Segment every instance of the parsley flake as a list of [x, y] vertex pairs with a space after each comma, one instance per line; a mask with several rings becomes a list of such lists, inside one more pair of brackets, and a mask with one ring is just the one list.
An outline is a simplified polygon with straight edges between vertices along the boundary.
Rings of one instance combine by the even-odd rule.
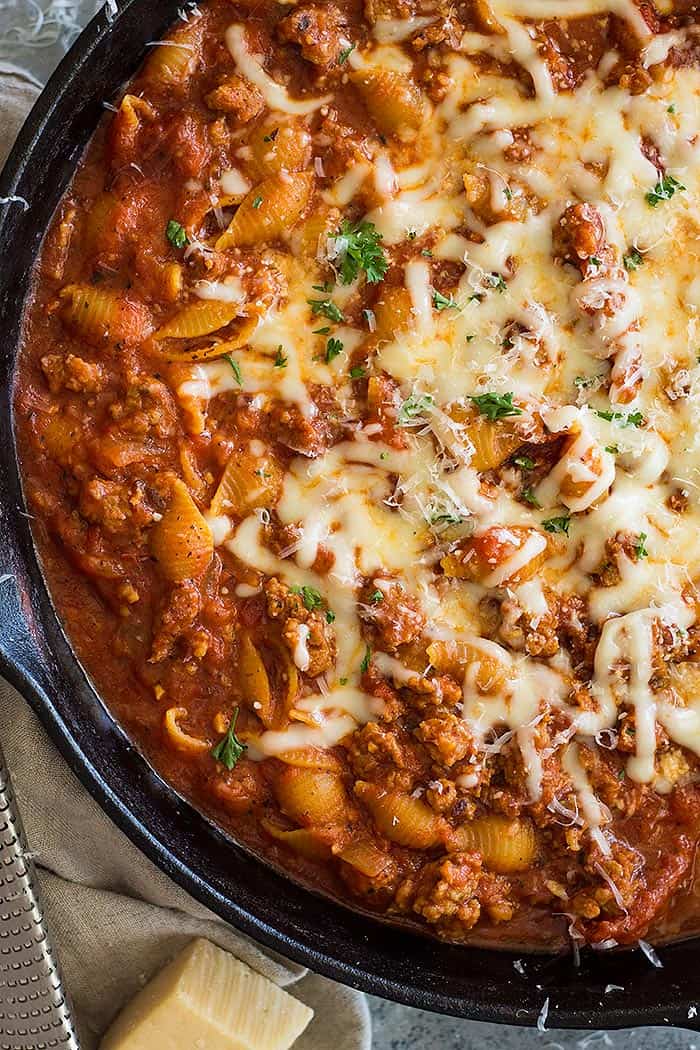
[[328, 339], [326, 347], [326, 353], [325, 357], [326, 363], [329, 363], [342, 352], [344, 345], [341, 340], [332, 337]]
[[442, 294], [437, 290], [433, 290], [433, 305], [438, 312], [448, 309], [454, 309], [459, 310], [460, 308], [455, 299], [451, 296], [447, 297]]
[[228, 362], [233, 372], [236, 383], [240, 386], [242, 386], [242, 375], [240, 365], [229, 353], [223, 356]]
[[674, 196], [677, 191], [683, 191], [687, 188], [677, 180], [673, 175], [665, 174], [656, 184], [653, 189], [645, 194], [645, 201], [652, 207], [657, 207], [659, 203], [669, 200]]
[[627, 414], [618, 411], [610, 410], [595, 410], [598, 417], [610, 422], [616, 422], [620, 427], [624, 428], [632, 426], [639, 428], [644, 424], [644, 418], [641, 412], [635, 412]]
[[165, 232], [166, 238], [173, 247], [179, 249], [184, 248], [189, 242], [184, 226], [174, 219], [168, 221]]
[[279, 132], [279, 128], [275, 128], [274, 130], [267, 135], [263, 137], [263, 142], [267, 143], [274, 142]]
[[305, 585], [301, 586], [295, 585], [290, 588], [290, 592], [296, 594], [300, 594], [305, 608], [309, 611], [314, 611], [323, 605], [323, 598], [320, 592], [316, 589], [310, 586]]
[[[336, 323], [344, 321], [344, 315], [337, 305], [329, 299], [317, 300], [310, 299], [306, 301], [311, 308], [314, 316], [322, 315]], [[325, 334], [328, 329], [318, 331]]]
[[284, 355], [281, 343], [277, 348], [274, 363], [274, 367], [280, 368], [284, 368], [287, 366], [288, 360], [287, 356]]
[[541, 508], [541, 505], [534, 494], [533, 486], [528, 486], [522, 490], [520, 494], [520, 498], [529, 505], [535, 508]]
[[349, 374], [352, 379], [356, 379], [363, 378], [366, 374], [364, 367], [360, 366], [355, 366], [349, 370]]
[[642, 255], [634, 246], [629, 252], [623, 256], [623, 263], [626, 270], [633, 271], [639, 268], [643, 264], [644, 260]]
[[485, 296], [481, 293], [474, 293], [468, 297], [468, 302], [482, 302]]
[[433, 258], [433, 252], [428, 249], [424, 249], [420, 252], [422, 256], [428, 258]]
[[568, 536], [571, 522], [571, 515], [564, 515], [566, 516], [555, 517], [546, 520], [542, 522], [543, 528], [550, 533], [562, 533]]
[[375, 589], [369, 597], [369, 602], [372, 604], [378, 604], [384, 601], [384, 595], [380, 589]]
[[619, 447], [615, 444], [611, 445], [605, 446], [605, 451], [610, 454], [615, 455], [619, 454]]
[[252, 202], [252, 206], [255, 210], [259, 209], [263, 201], [263, 196], [256, 196]]
[[635, 554], [637, 561], [648, 557], [648, 550], [646, 549], [645, 542], [648, 538], [646, 533], [641, 532], [634, 547]]
[[367, 647], [363, 659], [360, 666], [360, 669], [363, 674], [367, 672], [369, 668], [372, 654], [371, 649], [368, 645]]
[[232, 770], [247, 748], [247, 745], [241, 742], [237, 737], [235, 731], [236, 722], [239, 714], [239, 709], [237, 706], [234, 710], [232, 719], [226, 734], [211, 751], [212, 757], [223, 764], [228, 770]]
[[388, 262], [381, 245], [382, 236], [372, 223], [365, 221], [355, 224], [343, 220], [340, 228], [331, 241], [333, 255], [340, 268], [341, 282], [346, 285], [351, 283], [358, 277], [360, 270], [364, 270], [368, 283], [377, 283], [383, 279], [388, 268]]
[[513, 404], [513, 393], [500, 394], [489, 392], [481, 395], [470, 396], [470, 400], [475, 404], [479, 412], [491, 421], [495, 421], [499, 419], [522, 414], [522, 410]]
[[674, 114], [676, 113], [676, 109], [675, 104], [670, 104], [667, 108], [667, 112], [670, 114]]
[[327, 624], [332, 624], [336, 619], [335, 613], [331, 610], [327, 610], [325, 616]]
[[434, 403], [431, 395], [423, 395], [419, 397], [411, 396], [404, 401], [400, 407], [397, 418], [397, 424], [400, 426], [410, 426], [416, 419], [432, 409]]
[[490, 286], [496, 290], [501, 294], [506, 291], [507, 286], [503, 276], [496, 272], [493, 272], [485, 276]]
[[534, 469], [536, 465], [534, 460], [527, 456], [516, 456], [513, 460], [515, 466], [519, 467], [521, 469], [529, 471]]
[[596, 268], [601, 266], [601, 262], [599, 258], [595, 256], [590, 256], [588, 260], [589, 265], [596, 267]]
[[355, 50], [356, 45], [352, 44], [339, 52], [337, 59], [337, 65], [344, 65], [349, 57], [353, 50]]

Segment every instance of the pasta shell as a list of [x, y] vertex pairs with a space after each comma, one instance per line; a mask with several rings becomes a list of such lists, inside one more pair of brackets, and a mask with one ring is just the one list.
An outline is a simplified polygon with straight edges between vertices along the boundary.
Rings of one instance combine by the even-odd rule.
[[170, 502], [160, 521], [153, 528], [151, 534], [151, 550], [166, 578], [174, 582], [201, 576], [209, 566], [213, 553], [213, 540], [210, 528], [197, 507], [184, 483], [178, 478], [173, 485]]
[[288, 767], [276, 777], [274, 785], [275, 794], [281, 809], [290, 818], [300, 824], [322, 826], [330, 824], [344, 824], [347, 820], [348, 801], [341, 778], [331, 773], [308, 768]]
[[187, 718], [188, 709], [181, 707], [167, 709], [164, 716], [164, 730], [166, 738], [176, 751], [190, 755], [203, 753], [210, 748], [210, 744], [183, 731], [178, 724], [180, 719]]
[[393, 340], [399, 332], [407, 330], [411, 326], [413, 319], [412, 301], [408, 290], [402, 286], [389, 286], [382, 290], [379, 298], [374, 307], [375, 323], [374, 340], [379, 343]]
[[310, 162], [312, 141], [309, 132], [304, 123], [300, 121], [286, 122], [272, 119], [261, 124], [252, 131], [247, 143], [252, 152], [254, 166], [261, 178], [273, 174], [277, 174], [284, 170], [297, 172], [307, 168]]
[[[462, 543], [460, 548], [443, 557], [440, 563], [446, 576], [482, 583], [488, 586], [502, 586], [505, 582], [520, 583], [532, 578], [539, 570], [546, 560], [548, 548], [546, 538], [539, 530], [524, 526], [515, 525], [506, 527], [494, 526]], [[522, 553], [528, 544], [532, 555], [523, 562]], [[512, 559], [512, 569], [508, 566]]]
[[187, 305], [153, 334], [154, 338], [160, 340], [168, 338], [177, 339], [190, 339], [208, 335], [231, 323], [241, 312], [240, 303], [231, 303], [215, 300], [200, 300]]
[[381, 850], [368, 838], [363, 838], [349, 844], [338, 853], [342, 860], [369, 878], [377, 878], [387, 867], [391, 862], [391, 858]]
[[511, 675], [511, 667], [497, 655], [498, 645], [487, 641], [471, 642], [461, 639], [454, 640], [438, 640], [430, 644], [427, 649], [427, 654], [431, 664], [439, 674], [448, 674], [459, 680], [463, 680], [468, 671], [473, 672], [470, 679], [482, 693], [497, 692], [503, 688], [507, 680]]
[[113, 215], [117, 202], [113, 194], [104, 191], [96, 197], [85, 219], [85, 242], [87, 251], [92, 254], [98, 251], [100, 243], [104, 234], [111, 232], [113, 225]]
[[400, 845], [421, 849], [426, 849], [437, 844], [440, 840], [440, 821], [431, 808], [425, 803], [406, 794], [385, 789], [378, 785], [360, 781], [355, 784], [355, 792], [370, 812], [379, 831], [387, 838]]
[[241, 684], [244, 695], [249, 702], [261, 705], [255, 708], [255, 712], [267, 728], [276, 727], [278, 720], [278, 706], [273, 695], [268, 674], [264, 663], [257, 648], [248, 634], [244, 633], [240, 635], [238, 654], [238, 670], [241, 677]]
[[283, 478], [282, 469], [272, 455], [254, 456], [250, 451], [244, 450], [233, 454], [227, 463], [211, 503], [210, 512], [213, 516], [226, 515], [242, 518], [255, 508], [264, 507], [273, 508], [279, 499]]
[[251, 247], [275, 240], [293, 228], [310, 202], [314, 186], [314, 174], [301, 172], [293, 176], [277, 175], [270, 176], [249, 192], [239, 207], [227, 231], [223, 233], [216, 243], [217, 252], [232, 247]]
[[75, 454], [77, 442], [82, 435], [78, 421], [74, 418], [61, 414], [49, 418], [41, 435], [41, 442], [48, 455], [59, 464], [66, 465], [70, 462], [72, 454]]
[[456, 830], [452, 843], [457, 850], [474, 851], [481, 853], [484, 866], [498, 873], [505, 874], [527, 870], [532, 866], [536, 853], [536, 840], [534, 828], [530, 821], [521, 819], [512, 819], [496, 814], [491, 814], [466, 823]]
[[72, 284], [63, 288], [60, 293], [61, 306], [60, 315], [63, 322], [69, 329], [92, 345], [98, 347], [107, 343], [137, 343], [143, 341], [150, 331], [150, 315], [145, 305], [134, 301], [114, 290], [90, 285]]
[[377, 68], [370, 68], [350, 73], [350, 79], [360, 94], [370, 114], [374, 119], [380, 131], [389, 134], [395, 134], [404, 129], [416, 129], [420, 127], [425, 117], [425, 101], [414, 79], [404, 74]]
[[338, 229], [340, 222], [340, 213], [337, 209], [325, 208], [318, 208], [303, 221], [295, 232], [293, 242], [294, 255], [298, 258], [314, 262], [321, 262], [325, 260], [326, 256], [327, 237]]
[[197, 67], [199, 60], [199, 52], [190, 42], [164, 42], [154, 47], [144, 66], [144, 76], [150, 81], [170, 89], [183, 89]]
[[295, 852], [309, 860], [316, 861], [329, 860], [332, 856], [331, 849], [326, 843], [322, 842], [314, 832], [304, 828], [289, 830], [282, 829], [265, 818], [261, 818], [260, 823], [268, 835], [287, 846]]
[[474, 450], [470, 464], [476, 471], [485, 471], [495, 469], [506, 461], [512, 453], [524, 443], [521, 436], [512, 432], [501, 423], [487, 420], [480, 417], [472, 420], [464, 429], [464, 433], [473, 446]]
[[238, 349], [248, 344], [259, 323], [259, 317], [255, 316], [241, 316], [235, 319], [227, 328], [226, 339], [206, 346], [193, 348], [188, 346], [182, 348], [172, 344], [160, 349], [162, 353], [169, 361], [191, 363], [217, 359]]
[[277, 755], [278, 759], [289, 765], [307, 768], [323, 770], [339, 774], [343, 772], [344, 768], [343, 764], [337, 756], [331, 750], [313, 747], [305, 747], [291, 750]]

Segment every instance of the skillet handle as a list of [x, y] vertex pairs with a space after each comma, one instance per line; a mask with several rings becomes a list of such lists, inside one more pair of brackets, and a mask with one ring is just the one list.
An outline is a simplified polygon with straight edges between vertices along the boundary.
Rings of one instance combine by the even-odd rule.
[[39, 1047], [59, 1047], [65, 1050], [80, 1050], [68, 1000], [62, 988], [61, 978], [45, 925], [33, 863], [28, 852], [14, 793], [4, 758], [0, 749], [0, 1046], [9, 1050], [35, 1050]]

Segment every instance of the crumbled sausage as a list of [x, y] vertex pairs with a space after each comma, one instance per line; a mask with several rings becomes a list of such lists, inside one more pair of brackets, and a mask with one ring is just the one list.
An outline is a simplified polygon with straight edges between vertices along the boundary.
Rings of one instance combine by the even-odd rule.
[[311, 677], [317, 676], [334, 665], [336, 653], [336, 645], [333, 632], [324, 615], [306, 606], [303, 593], [297, 593], [273, 577], [265, 585], [265, 590], [268, 614], [272, 619], [283, 621], [282, 636], [299, 669]]
[[603, 219], [596, 207], [587, 203], [580, 203], [568, 207], [561, 217], [555, 231], [555, 255], [578, 266], [584, 273], [590, 258], [600, 258], [606, 243], [606, 231]]
[[348, 46], [344, 33], [348, 26], [342, 14], [334, 4], [328, 3], [323, 5], [301, 4], [279, 23], [278, 32], [281, 40], [299, 45], [303, 58], [314, 65], [326, 70], [338, 64], [338, 59], [344, 48]]
[[244, 77], [234, 74], [224, 80], [212, 91], [206, 96], [205, 101], [208, 107], [213, 110], [235, 115], [240, 123], [246, 123], [260, 114], [264, 107], [264, 99], [259, 89]]
[[418, 738], [426, 747], [433, 760], [442, 766], [449, 767], [462, 760], [475, 751], [475, 744], [473, 736], [465, 721], [448, 712], [440, 712], [440, 714], [422, 721], [415, 731]]
[[201, 605], [201, 597], [197, 584], [191, 580], [185, 580], [172, 588], [156, 619], [149, 662], [157, 663], [171, 655], [176, 643], [193, 625], [200, 611]]
[[89, 362], [73, 354], [66, 355], [48, 354], [41, 358], [41, 366], [52, 394], [57, 394], [64, 388], [73, 392], [87, 394], [97, 393], [102, 387], [104, 380], [104, 369], [100, 364]]
[[376, 648], [385, 651], [394, 652], [401, 646], [411, 643], [420, 635], [425, 623], [425, 618], [414, 598], [404, 590], [399, 583], [388, 586], [384, 585], [381, 590], [371, 585], [365, 588], [360, 614], [371, 634]]

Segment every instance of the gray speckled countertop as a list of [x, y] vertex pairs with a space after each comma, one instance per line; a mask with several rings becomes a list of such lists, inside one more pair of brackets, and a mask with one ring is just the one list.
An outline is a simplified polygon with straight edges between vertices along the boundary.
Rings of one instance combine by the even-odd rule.
[[[389, 1002], [369, 996], [374, 1032], [371, 1050], [700, 1050], [700, 1034], [675, 1029], [638, 1029], [615, 1032], [567, 1031], [552, 1029], [544, 1032], [448, 1018]], [[27, 70], [39, 84], [46, 80], [79, 30], [102, 4], [104, 0], [0, 0], [0, 58]]]
[[700, 1035], [677, 1029], [636, 1029], [613, 1032], [548, 1030], [542, 1033], [531, 1029], [515, 1028], [443, 1017], [369, 996], [374, 1029], [372, 1050], [700, 1050]]

